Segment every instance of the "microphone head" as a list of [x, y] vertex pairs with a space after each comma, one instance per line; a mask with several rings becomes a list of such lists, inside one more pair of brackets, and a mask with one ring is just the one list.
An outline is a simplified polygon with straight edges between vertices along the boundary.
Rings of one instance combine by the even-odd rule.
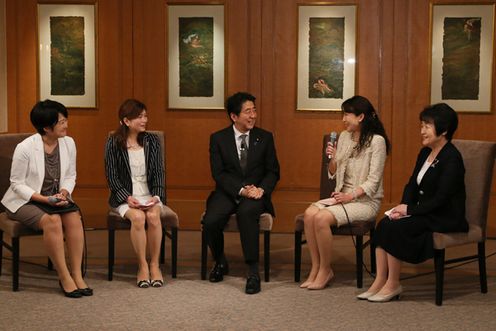
[[49, 202], [52, 203], [56, 203], [60, 200], [56, 198], [57, 197], [49, 196], [48, 199]]
[[333, 145], [334, 144], [337, 138], [337, 134], [334, 130], [333, 132], [331, 132], [330, 137], [330, 141]]

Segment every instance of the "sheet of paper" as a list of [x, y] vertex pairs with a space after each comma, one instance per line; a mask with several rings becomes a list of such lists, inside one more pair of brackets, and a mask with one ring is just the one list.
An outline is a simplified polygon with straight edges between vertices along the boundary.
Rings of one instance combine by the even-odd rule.
[[330, 206], [336, 204], [337, 202], [335, 198], [328, 198], [320, 200], [318, 202], [327, 206]]
[[152, 202], [148, 202], [149, 198], [146, 199], [142, 198], [137, 198], [139, 202], [141, 207], [147, 207], [152, 205], [154, 204], [153, 200]]
[[[391, 216], [392, 211], [394, 208], [391, 209], [384, 212], [386, 213], [383, 213], [391, 219], [390, 214]], [[411, 217], [411, 215], [403, 215], [405, 216], [401, 216], [400, 219], [403, 218]]]

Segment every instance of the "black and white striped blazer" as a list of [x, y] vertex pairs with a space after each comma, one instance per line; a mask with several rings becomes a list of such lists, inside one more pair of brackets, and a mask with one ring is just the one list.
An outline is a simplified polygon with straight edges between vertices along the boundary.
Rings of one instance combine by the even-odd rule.
[[[132, 183], [128, 152], [117, 144], [115, 137], [110, 136], [107, 141], [105, 148], [105, 169], [107, 182], [110, 189], [109, 203], [111, 207], [115, 208], [127, 201], [128, 196], [132, 195]], [[143, 143], [145, 157], [148, 188], [152, 196], [159, 196], [163, 204], [166, 204], [165, 183], [165, 176], [163, 154], [160, 141], [157, 135], [145, 131]]]

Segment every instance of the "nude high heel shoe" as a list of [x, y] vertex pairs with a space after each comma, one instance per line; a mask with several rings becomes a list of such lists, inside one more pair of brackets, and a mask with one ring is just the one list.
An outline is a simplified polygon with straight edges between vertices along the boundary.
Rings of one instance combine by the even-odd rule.
[[356, 296], [357, 299], [362, 300], [366, 300], [371, 297], [375, 295], [376, 293], [377, 295], [377, 292], [373, 292], [368, 291], [364, 292]]
[[327, 279], [323, 285], [321, 286], [314, 285], [313, 283], [309, 284], [307, 288], [309, 290], [320, 290], [326, 288], [331, 283], [334, 278], [334, 273], [331, 271], [328, 276]]
[[307, 288], [310, 284], [311, 286], [312, 281], [306, 280], [308, 281], [306, 281], [301, 284], [300, 283], [300, 288]]
[[399, 297], [403, 290], [401, 284], [398, 288], [389, 294], [385, 295], [380, 294], [376, 294], [372, 296], [367, 299], [370, 302], [387, 302], [392, 300], [393, 299], [399, 299]]

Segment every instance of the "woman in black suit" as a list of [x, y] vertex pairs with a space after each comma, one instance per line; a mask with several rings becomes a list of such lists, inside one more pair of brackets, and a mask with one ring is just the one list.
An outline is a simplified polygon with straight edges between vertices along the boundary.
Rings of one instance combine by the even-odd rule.
[[420, 113], [421, 128], [420, 132], [423, 147], [420, 152], [412, 175], [404, 190], [401, 204], [388, 211], [389, 216], [384, 218], [378, 225], [374, 239], [376, 245], [377, 267], [377, 275], [371, 287], [365, 292], [359, 295], [358, 299], [366, 299], [373, 302], [385, 302], [398, 297], [402, 290], [400, 283], [400, 274], [401, 262], [418, 263], [422, 262], [433, 257], [434, 252], [432, 232], [468, 232], [468, 224], [465, 217], [465, 194], [464, 176], [465, 170], [461, 154], [451, 142], [453, 135], [457, 128], [458, 121], [456, 112], [446, 104], [442, 103], [427, 107]]
[[[162, 237], [162, 231], [160, 215], [165, 197], [163, 158], [159, 138], [155, 135], [146, 132], [147, 117], [146, 106], [139, 101], [130, 98], [122, 104], [119, 110], [119, 126], [107, 141], [105, 149], [105, 161], [106, 177], [111, 193], [109, 200], [110, 206], [123, 217], [131, 221], [131, 241], [139, 262], [139, 267], [137, 277], [137, 284], [139, 288], [154, 287], [161, 287], [163, 283], [163, 278], [159, 265], [160, 246]], [[150, 264], [146, 259], [147, 246], [150, 253]], [[147, 231], [145, 231], [145, 222], [147, 226]]]

